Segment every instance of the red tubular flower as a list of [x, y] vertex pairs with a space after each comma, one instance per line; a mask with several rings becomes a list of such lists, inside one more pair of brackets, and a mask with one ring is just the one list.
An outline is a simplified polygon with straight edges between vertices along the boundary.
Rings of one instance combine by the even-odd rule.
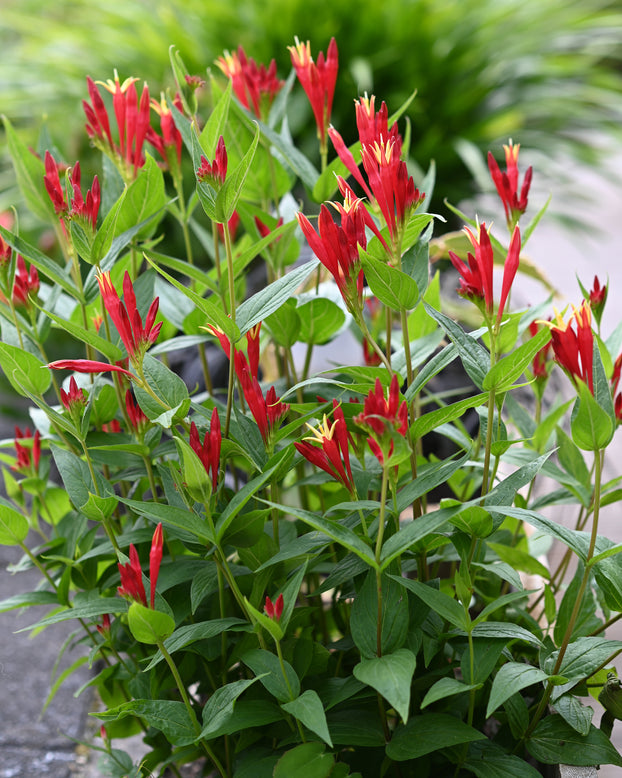
[[[28, 429], [21, 431], [20, 427], [15, 426], [15, 434], [14, 445], [16, 453], [16, 462], [10, 469], [21, 472], [27, 475], [37, 475], [39, 470], [40, 457], [41, 453], [40, 432], [36, 430], [33, 437], [32, 432]], [[24, 440], [32, 440], [32, 445], [24, 445], [19, 441]]]
[[196, 176], [199, 182], [206, 182], [216, 189], [220, 189], [225, 181], [227, 171], [228, 159], [223, 136], [221, 135], [217, 144], [214, 161], [211, 164], [203, 154], [200, 160], [200, 166], [196, 172]]
[[233, 89], [238, 99], [247, 110], [252, 109], [256, 116], [260, 118], [266, 118], [274, 99], [284, 84], [284, 81], [278, 79], [276, 73], [276, 61], [273, 59], [267, 69], [263, 64], [258, 66], [253, 58], [248, 58], [240, 44], [237, 51], [231, 54], [226, 50], [216, 63], [223, 73], [231, 79]]
[[277, 397], [273, 385], [268, 389], [265, 398], [256, 375], [251, 374], [249, 365], [243, 352], [235, 350], [234, 357], [234, 366], [244, 397], [255, 420], [265, 443], [268, 444], [274, 430], [289, 410], [289, 404], [283, 402]]
[[520, 231], [517, 224], [513, 231], [507, 256], [504, 265], [503, 280], [497, 315], [497, 322], [500, 323], [509, 294], [520, 263], [521, 237]]
[[[461, 277], [458, 293], [463, 296], [474, 301], [480, 308], [482, 301], [486, 316], [491, 317], [494, 309], [493, 286], [493, 273], [494, 255], [487, 226], [483, 222], [479, 227], [477, 238], [466, 226], [465, 231], [475, 251], [475, 257], [470, 252], [467, 256], [467, 263], [460, 259], [453, 251], [449, 251], [449, 258]], [[497, 323], [501, 320], [514, 278], [519, 267], [521, 243], [521, 238], [518, 225], [513, 232], [504, 268], [502, 287], [497, 315]]]
[[[564, 369], [575, 384], [577, 380], [583, 381], [593, 394], [593, 352], [594, 338], [591, 323], [591, 313], [588, 301], [584, 300], [578, 311], [573, 305], [573, 313], [565, 324], [560, 313], [556, 312], [556, 322], [546, 322], [551, 330], [551, 342], [556, 361]], [[576, 332], [572, 327], [576, 324]]]
[[108, 433], [118, 433], [122, 432], [120, 423], [117, 418], [110, 421], [102, 424], [102, 431]]
[[619, 384], [622, 371], [622, 353], [615, 359], [614, 366], [611, 381], [612, 390], [612, 394], [615, 395], [618, 389]]
[[361, 146], [361, 155], [363, 164], [374, 199], [381, 212], [393, 242], [399, 241], [399, 233], [411, 212], [423, 201], [424, 197], [415, 186], [413, 178], [408, 175], [406, 163], [400, 159], [401, 141], [392, 138]]
[[214, 325], [208, 323], [207, 327], [217, 338], [226, 356], [230, 359], [231, 357], [231, 342], [226, 334], [219, 328]]
[[[143, 582], [142, 570], [138, 553], [134, 545], [130, 543], [129, 555], [130, 562], [125, 564], [117, 563], [121, 579], [121, 585], [117, 590], [119, 595], [140, 603], [146, 607], [148, 607], [145, 589]], [[153, 535], [150, 552], [150, 607], [154, 610], [155, 592], [163, 551], [163, 537], [162, 524], [158, 523]]]
[[163, 535], [162, 524], [158, 523], [153, 535], [150, 551], [150, 608], [154, 609], [156, 585], [163, 554]]
[[84, 373], [119, 372], [127, 375], [130, 379], [135, 377], [132, 373], [119, 366], [93, 360], [80, 359], [74, 360], [57, 360], [47, 364], [47, 368], [58, 370], [62, 369], [71, 370], [80, 373]]
[[15, 306], [29, 306], [29, 294], [37, 295], [40, 285], [38, 273], [35, 266], [31, 265], [29, 270], [27, 270], [24, 258], [18, 254], [17, 259], [13, 290], [13, 302]]
[[61, 185], [58, 165], [56, 161], [49, 151], [46, 151], [44, 161], [45, 171], [44, 180], [44, 184], [55, 210], [55, 213], [60, 216], [64, 216], [68, 211], [68, 206], [65, 198], [65, 194]]
[[292, 64], [296, 71], [297, 76], [309, 100], [317, 126], [317, 133], [322, 147], [325, 147], [327, 130], [329, 125], [338, 70], [338, 51], [335, 39], [331, 38], [327, 51], [326, 58], [320, 51], [316, 64], [311, 56], [310, 42], [303, 44], [295, 37], [295, 46], [289, 46]]
[[526, 171], [520, 193], [518, 195], [518, 181], [519, 177], [518, 164], [518, 157], [520, 144], [514, 145], [510, 139], [508, 146], [504, 145], [506, 164], [506, 171], [502, 172], [499, 167], [491, 152], [488, 152], [488, 164], [490, 173], [500, 198], [504, 206], [507, 224], [510, 231], [514, 228], [527, 207], [528, 197], [533, 171], [531, 165]]
[[132, 392], [128, 389], [125, 396], [125, 400], [127, 415], [129, 421], [132, 428], [138, 435], [142, 435], [146, 428], [150, 423], [148, 419], [140, 407], [135, 401], [133, 397]]
[[208, 475], [211, 475], [213, 492], [217, 488], [222, 438], [220, 421], [217, 409], [215, 407], [212, 412], [209, 432], [205, 433], [203, 443], [201, 443], [197, 427], [193, 421], [191, 423], [189, 443], [194, 452], [198, 455]]
[[[548, 378], [547, 364], [548, 362], [548, 355], [551, 348], [551, 340], [544, 347], [537, 352], [532, 362], [532, 373], [536, 379]], [[529, 330], [532, 337], [534, 337], [538, 332], [541, 329], [537, 322], [531, 322], [529, 326]]]
[[[0, 269], [7, 267], [12, 255], [12, 248], [0, 235]], [[12, 219], [9, 214], [7, 218], [7, 212], [0, 213], [0, 225], [6, 229], [10, 230], [12, 227]]]
[[[351, 470], [349, 454], [349, 437], [343, 412], [337, 401], [333, 399], [334, 420], [330, 425], [325, 414], [322, 422], [317, 429], [307, 424], [313, 436], [304, 438], [302, 442], [294, 442], [296, 449], [310, 462], [326, 472], [339, 482], [354, 496], [356, 492]], [[319, 447], [311, 443], [320, 443]]]
[[139, 100], [135, 84], [138, 79], [134, 77], [127, 78], [121, 85], [118, 75], [115, 70], [114, 81], [97, 82], [112, 94], [113, 109], [118, 130], [118, 143], [113, 139], [107, 110], [96, 84], [87, 76], [88, 91], [91, 102], [83, 101], [83, 106], [87, 120], [86, 129], [89, 136], [96, 146], [107, 153], [117, 162], [122, 162], [124, 178], [135, 178], [138, 168], [144, 164], [145, 159], [143, 151], [144, 142], [150, 137], [153, 143], [154, 131], [150, 127], [150, 100], [148, 87], [145, 83]]
[[142, 578], [142, 571], [139, 558], [138, 553], [134, 545], [130, 544], [129, 554], [130, 562], [125, 564], [118, 563], [118, 567], [122, 584], [117, 589], [118, 594], [131, 600], [136, 601], [147, 607], [147, 602], [145, 590]]
[[126, 349], [131, 363], [136, 366], [140, 364], [148, 348], [156, 341], [163, 323], [154, 324], [158, 310], [159, 298], [155, 298], [149, 307], [144, 326], [136, 304], [136, 298], [131, 280], [128, 272], [126, 271], [123, 284], [124, 299], [121, 301], [112, 283], [109, 272], [98, 273], [97, 278], [105, 308], [112, 320]]
[[363, 412], [354, 418], [355, 423], [367, 429], [371, 432], [372, 437], [368, 438], [368, 443], [372, 452], [384, 466], [385, 459], [391, 456], [394, 447], [391, 432], [405, 436], [408, 429], [408, 412], [406, 400], [401, 399], [397, 375], [393, 374], [389, 389], [388, 398], [386, 398], [380, 379], [376, 379], [375, 388], [371, 390], [365, 400]]
[[592, 290], [589, 293], [589, 301], [592, 312], [597, 323], [600, 326], [601, 319], [608, 295], [608, 284], [601, 286], [598, 277], [595, 276]]
[[[255, 216], [254, 219], [257, 230], [259, 234], [262, 238], [268, 236], [272, 231], [277, 229], [284, 224], [283, 217], [279, 217], [273, 229], [268, 227], [259, 217]], [[275, 240], [272, 245], [280, 241], [282, 236], [278, 236]]]
[[[175, 124], [172, 112], [169, 107], [165, 97], [161, 95], [160, 102], [152, 98], [151, 105], [160, 118], [160, 127], [162, 135], [160, 136], [149, 126], [147, 133], [147, 139], [158, 151], [170, 169], [176, 164], [181, 165], [182, 145], [182, 137]], [[179, 111], [183, 113], [183, 106], [179, 95], [177, 94], [173, 103]]]
[[282, 616], [284, 604], [284, 599], [281, 593], [273, 604], [272, 600], [267, 595], [266, 597], [264, 611], [270, 619], [278, 621]]
[[453, 251], [449, 251], [449, 257], [452, 263], [461, 276], [460, 281], [459, 294], [475, 301], [483, 300], [487, 314], [492, 316], [493, 308], [493, 251], [488, 232], [484, 222], [479, 227], [479, 239], [465, 226], [465, 231], [475, 251], [475, 257], [470, 252], [467, 256], [467, 263], [463, 262]]
[[44, 184], [52, 202], [56, 213], [60, 218], [63, 228], [65, 228], [65, 219], [81, 219], [92, 231], [96, 231], [97, 218], [101, 201], [101, 191], [97, 176], [94, 177], [92, 188], [87, 192], [86, 200], [83, 196], [81, 188], [81, 173], [79, 161], [75, 164], [72, 170], [70, 180], [72, 191], [71, 206], [68, 205], [60, 180], [59, 167], [56, 161], [47, 150], [45, 156], [45, 169]]
[[320, 261], [332, 275], [349, 310], [354, 312], [360, 309], [364, 275], [359, 258], [359, 246], [366, 248], [364, 209], [360, 200], [356, 200], [341, 210], [342, 220], [340, 226], [336, 223], [326, 205], [322, 205], [318, 221], [318, 233], [312, 226], [307, 217], [300, 213], [296, 214], [300, 226], [311, 248]]
[[361, 145], [371, 145], [382, 142], [392, 142], [397, 144], [396, 153], [401, 157], [401, 140], [396, 122], [389, 130], [388, 123], [388, 110], [385, 102], [383, 101], [379, 110], [375, 112], [375, 98], [373, 94], [370, 99], [365, 95], [355, 102], [356, 121]]
[[86, 200], [83, 196], [80, 183], [80, 165], [77, 161], [71, 173], [71, 183], [73, 196], [71, 202], [71, 210], [69, 211], [68, 218], [78, 218], [85, 222], [94, 232], [97, 227], [97, 220], [101, 199], [101, 192], [98, 177], [94, 176], [93, 183], [91, 189], [87, 191]]
[[86, 404], [87, 399], [83, 389], [78, 387], [77, 383], [73, 375], [70, 379], [68, 392], [61, 388], [60, 393], [61, 402], [66, 409], [71, 412], [73, 409]]
[[101, 624], [97, 624], [96, 627], [97, 630], [104, 639], [108, 639], [110, 637], [111, 627], [111, 620], [109, 614], [103, 614], [101, 618]]

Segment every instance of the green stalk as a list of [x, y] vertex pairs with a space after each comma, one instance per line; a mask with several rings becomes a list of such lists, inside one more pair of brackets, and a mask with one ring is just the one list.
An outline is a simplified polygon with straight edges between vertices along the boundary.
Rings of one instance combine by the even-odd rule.
[[381, 488], [379, 520], [375, 551], [375, 559], [378, 566], [376, 570], [377, 600], [377, 656], [382, 657], [382, 584], [381, 573], [379, 568], [384, 531], [385, 517], [385, 508], [388, 480], [388, 468], [383, 465], [383, 472]]
[[[201, 732], [201, 728], [197, 720], [189, 700], [188, 695], [176, 665], [170, 654], [165, 647], [163, 641], [158, 641], [156, 645], [162, 654], [169, 667], [174, 678], [178, 689], [198, 738]], [[222, 777], [227, 778], [227, 772], [212, 750], [206, 742], [201, 741], [201, 745], [212, 762]]]
[[[586, 562], [578, 593], [574, 605], [559, 651], [558, 657], [551, 673], [554, 676], [558, 675], [566, 652], [571, 639], [580, 610], [584, 594], [589, 580], [591, 569], [590, 561], [594, 555], [598, 531], [602, 473], [604, 450], [597, 450], [594, 455], [595, 470], [594, 475], [594, 507], [589, 548], [586, 557]], [[529, 738], [545, 711], [554, 687], [549, 680], [543, 696], [524, 736], [524, 740]]]

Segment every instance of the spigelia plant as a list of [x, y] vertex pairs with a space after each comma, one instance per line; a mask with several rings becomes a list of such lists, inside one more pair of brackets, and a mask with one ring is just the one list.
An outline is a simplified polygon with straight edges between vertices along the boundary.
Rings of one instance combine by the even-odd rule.
[[[622, 414], [619, 344], [599, 331], [607, 289], [597, 280], [572, 313], [552, 311], [550, 299], [520, 311], [510, 301], [527, 240], [542, 213], [524, 227], [532, 170], [520, 180], [518, 144], [508, 144], [504, 172], [491, 154], [490, 171], [508, 228], [507, 246], [484, 221], [470, 221], [446, 258], [458, 273], [458, 294], [473, 304], [479, 327], [472, 331], [443, 311], [439, 273], [430, 270], [429, 247], [437, 218], [424, 210], [435, 176], [412, 180], [397, 119], [371, 95], [354, 101], [358, 138], [350, 146], [329, 120], [339, 61], [335, 40], [314, 62], [310, 44], [295, 43], [287, 81], [240, 50], [217, 60], [225, 79], [188, 75], [178, 54], [171, 57], [178, 92], [153, 100], [135, 76], [103, 82], [87, 78], [86, 132], [102, 155], [102, 167], [87, 190], [78, 162], [68, 168], [53, 149], [31, 152], [5, 118], [8, 145], [27, 209], [56, 235], [44, 250], [22, 237], [15, 214], [0, 227], [1, 365], [10, 388], [31, 403], [28, 425], [3, 445], [5, 497], [0, 498], [0, 542], [22, 549], [20, 569], [38, 568], [41, 586], [0, 603], [0, 607], [54, 606], [33, 628], [66, 621], [91, 661], [106, 775], [175, 774], [193, 762], [208, 776], [298, 778], [454, 775], [534, 777], [559, 762], [581, 765], [622, 762], [609, 737], [620, 707], [615, 661], [622, 645], [604, 634], [622, 611], [621, 548], [598, 533], [601, 506], [619, 499], [619, 478], [603, 481], [603, 461]], [[288, 96], [297, 76], [311, 103], [317, 126], [320, 170], [292, 144], [287, 131]], [[149, 752], [137, 765], [121, 747], [124, 736], [142, 731]], [[556, 396], [548, 380], [557, 363], [569, 377], [565, 400]], [[544, 536], [567, 550], [555, 567], [540, 556]], [[589, 688], [607, 708], [601, 729], [585, 699]], [[463, 388], [443, 390], [443, 376], [451, 365], [465, 377]], [[549, 508], [576, 512], [576, 526], [561, 525]], [[453, 452], [440, 457], [430, 440], [446, 440]], [[479, 424], [467, 429], [466, 413], [476, 413]]]

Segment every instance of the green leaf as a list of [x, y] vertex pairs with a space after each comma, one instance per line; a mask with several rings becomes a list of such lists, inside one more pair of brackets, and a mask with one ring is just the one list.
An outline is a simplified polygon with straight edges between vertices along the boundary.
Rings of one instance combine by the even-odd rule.
[[214, 325], [223, 331], [232, 342], [236, 342], [242, 336], [238, 327], [223, 311], [221, 302], [215, 294], [205, 299], [191, 289], [185, 286], [179, 281], [159, 267], [153, 259], [151, 254], [146, 254], [147, 261], [170, 283], [195, 304], [199, 311], [203, 313], [207, 319], [207, 323]]
[[579, 734], [585, 736], [589, 734], [594, 711], [591, 707], [583, 705], [581, 701], [571, 693], [562, 695], [555, 700], [555, 711]]
[[18, 347], [5, 343], [0, 343], [0, 366], [16, 392], [22, 396], [28, 396], [26, 392], [38, 396], [43, 395], [49, 387], [51, 382], [50, 370], [45, 367], [44, 363], [32, 354]]
[[232, 216], [242, 192], [243, 186], [254, 158], [260, 135], [259, 128], [257, 125], [251, 146], [234, 171], [227, 174], [225, 181], [216, 198], [215, 207], [216, 221], [222, 224], [226, 224]]
[[74, 299], [81, 300], [82, 298], [72, 281], [69, 275], [69, 269], [65, 270], [36, 248], [17, 236], [0, 226], [0, 235], [8, 245], [12, 247], [17, 253], [21, 254], [33, 264], [41, 274], [54, 284], [58, 285]]
[[474, 689], [480, 688], [481, 684], [466, 684], [454, 678], [442, 678], [431, 686], [420, 705], [421, 710], [436, 701], [467, 692]]
[[45, 189], [44, 183], [45, 169], [43, 161], [27, 147], [15, 132], [7, 117], [3, 115], [3, 119], [7, 140], [9, 153], [12, 159], [18, 185], [29, 209], [37, 218], [48, 224], [55, 224], [57, 219], [52, 202]]
[[326, 747], [320, 743], [304, 743], [286, 752], [279, 760], [274, 769], [273, 778], [329, 778], [334, 766], [334, 756], [324, 753]]
[[185, 416], [190, 406], [190, 400], [187, 388], [183, 380], [157, 359], [147, 354], [144, 358], [142, 367], [145, 379], [153, 392], [159, 398], [160, 403], [149, 393], [137, 384], [134, 389], [137, 401], [146, 416], [152, 421], [166, 428], [170, 427]]
[[402, 648], [395, 652], [371, 659], [365, 659], [353, 668], [353, 673], [356, 679], [370, 686], [380, 693], [397, 712], [406, 724], [409, 713], [411, 684], [416, 666], [416, 656], [407, 649]]
[[464, 763], [465, 769], [469, 770], [479, 778], [507, 778], [511, 776], [515, 778], [540, 778], [541, 772], [518, 756], [506, 753], [491, 741], [472, 743], [469, 748], [469, 754]]
[[487, 718], [510, 697], [514, 694], [529, 686], [539, 683], [548, 679], [548, 674], [538, 668], [519, 662], [507, 662], [498, 671], [493, 681], [486, 713]]
[[175, 436], [174, 439], [183, 473], [184, 484], [193, 500], [201, 503], [209, 504], [212, 492], [212, 482], [202, 462], [196, 453], [185, 440]]
[[391, 576], [403, 586], [411, 591], [442, 618], [447, 621], [453, 626], [468, 632], [471, 627], [471, 620], [464, 608], [459, 602], [448, 595], [422, 582], [411, 579], [400, 578]]
[[50, 311], [42, 308], [42, 312], [53, 321], [57, 324], [59, 328], [70, 334], [78, 341], [88, 344], [105, 356], [112, 364], [122, 359], [123, 353], [120, 348], [106, 339], [101, 337], [90, 329], [86, 329], [83, 325], [77, 324], [68, 319], [58, 316]]
[[467, 452], [463, 456], [456, 459], [435, 463], [418, 469], [417, 478], [411, 481], [398, 492], [397, 499], [397, 509], [400, 514], [417, 499], [438, 486], [447, 482], [451, 476], [469, 460], [471, 452]]
[[156, 224], [153, 218], [158, 212], [162, 211], [166, 203], [166, 196], [163, 173], [153, 157], [147, 154], [145, 158], [145, 163], [140, 169], [137, 176], [128, 186], [119, 208], [115, 223], [115, 237], [120, 235], [144, 221], [151, 220], [137, 234], [138, 239], [145, 239], [155, 228]]
[[422, 540], [429, 534], [444, 531], [448, 522], [463, 506], [459, 505], [454, 507], [439, 510], [428, 513], [408, 523], [397, 533], [388, 539], [382, 546], [381, 559], [381, 569], [385, 570], [390, 563], [402, 553], [416, 543]]
[[236, 323], [242, 335], [282, 306], [295, 291], [317, 267], [319, 261], [314, 259], [291, 271], [281, 278], [273, 282], [252, 296], [241, 304], [236, 311]]
[[579, 380], [578, 385], [579, 397], [573, 409], [571, 424], [572, 439], [580, 449], [590, 451], [597, 451], [605, 448], [611, 442], [615, 429], [615, 425], [610, 416], [590, 391], [587, 385]]
[[[378, 596], [377, 587], [377, 579], [375, 571], [369, 572], [353, 603], [350, 618], [350, 628], [353, 639], [363, 658], [376, 657], [377, 649]], [[402, 647], [407, 636], [409, 620], [409, 611], [407, 597], [397, 582], [386, 576], [381, 576], [382, 594], [382, 607], [381, 646], [382, 654], [389, 654]]]
[[315, 297], [298, 307], [296, 312], [299, 317], [299, 333], [298, 340], [308, 344], [325, 344], [333, 337], [344, 324], [346, 317], [344, 311], [334, 301], [320, 297]]
[[[235, 617], [229, 617], [185, 625], [176, 629], [164, 642], [165, 649], [171, 654], [195, 642], [208, 639], [219, 635], [226, 631], [251, 631], [251, 626], [248, 622]], [[164, 660], [164, 656], [158, 651], [144, 671], [147, 672], [159, 663]]]
[[50, 449], [68, 495], [75, 507], [79, 509], [88, 504], [91, 494], [98, 494], [105, 497], [114, 495], [113, 489], [103, 477], [95, 470], [95, 476], [98, 484], [93, 483], [92, 476], [87, 464], [74, 454], [51, 443]]
[[[213, 160], [220, 136], [223, 135], [228, 118], [232, 92], [232, 80], [229, 79], [224, 90], [220, 96], [199, 136], [200, 144], [209, 160]], [[201, 160], [195, 160], [197, 169]]]
[[111, 598], [99, 597], [92, 601], [72, 607], [64, 609], [49, 616], [43, 618], [34, 624], [23, 628], [17, 631], [19, 632], [42, 628], [43, 627], [73, 619], [88, 619], [97, 618], [105, 614], [120, 614], [127, 611], [127, 602], [119, 597]]
[[282, 704], [281, 707], [297, 719], [306, 727], [317, 735], [332, 748], [333, 746], [327, 724], [326, 717], [322, 703], [317, 693], [313, 690], [307, 690], [297, 698], [290, 702]]
[[[238, 491], [235, 494], [219, 517], [216, 523], [216, 529], [217, 543], [221, 542], [230, 524], [242, 509], [249, 501], [273, 475], [280, 467], [282, 460], [276, 462], [273, 466], [264, 471], [247, 483]], [[283, 449], [283, 456], [286, 457], [291, 453]]]
[[206, 740], [212, 739], [214, 735], [231, 717], [234, 712], [234, 705], [239, 696], [250, 686], [260, 679], [256, 678], [236, 681], [219, 687], [211, 696], [203, 708], [202, 719], [204, 725], [200, 737]]
[[29, 529], [29, 525], [27, 519], [22, 515], [7, 505], [6, 506], [3, 500], [0, 504], [0, 545], [5, 545], [9, 546], [21, 544], [26, 539]]
[[501, 359], [489, 370], [484, 380], [483, 388], [486, 392], [494, 388], [499, 392], [507, 391], [522, 374], [531, 363], [537, 352], [549, 342], [551, 336], [549, 327], [545, 327], [514, 351]]
[[156, 524], [160, 522], [167, 526], [186, 531], [198, 539], [204, 545], [215, 543], [206, 521], [193, 511], [185, 510], [174, 506], [161, 503], [145, 502], [123, 498], [119, 498], [121, 502], [127, 505], [138, 514], [146, 517]]
[[367, 282], [371, 290], [380, 301], [393, 310], [397, 311], [413, 309], [419, 298], [419, 291], [415, 281], [400, 270], [389, 265], [384, 261], [375, 258], [365, 251], [360, 249], [361, 260]]
[[116, 229], [118, 216], [123, 204], [123, 201], [127, 190], [124, 190], [109, 210], [100, 227], [95, 235], [91, 248], [91, 260], [95, 265], [100, 264], [103, 259], [111, 248], [115, 234], [118, 234]]
[[259, 679], [268, 692], [274, 696], [280, 703], [291, 701], [300, 695], [300, 682], [296, 673], [292, 667], [287, 661], [283, 661], [287, 683], [284, 677], [278, 657], [266, 650], [260, 649], [254, 649], [243, 654], [241, 660]]
[[526, 742], [527, 748], [531, 755], [544, 764], [564, 764], [584, 766], [604, 764], [612, 764], [622, 767], [622, 759], [606, 735], [600, 730], [591, 725], [588, 736], [581, 736], [559, 715], [551, 715], [540, 721], [532, 735]]
[[[571, 680], [578, 681], [589, 677], [602, 665], [614, 655], [622, 650], [622, 641], [608, 639], [601, 637], [581, 637], [569, 644], [559, 669], [559, 674], [564, 676]], [[559, 651], [556, 651], [547, 658], [545, 669], [551, 668], [556, 662]]]
[[[53, 592], [43, 590], [41, 591], [19, 593], [0, 601], [0, 613], [23, 607], [28, 607], [32, 605], [58, 605], [58, 596]], [[1, 523], [0, 525], [0, 532], [2, 532]], [[2, 515], [0, 510], [0, 517]]]
[[175, 626], [174, 620], [169, 614], [151, 609], [137, 602], [132, 602], [129, 607], [128, 614], [128, 622], [130, 630], [133, 636], [138, 642], [148, 644], [155, 644], [163, 641], [173, 633]]
[[289, 506], [283, 506], [266, 500], [266, 504], [285, 511], [306, 523], [314, 529], [326, 535], [361, 558], [371, 567], [377, 570], [377, 565], [371, 550], [360, 537], [348, 528], [334, 521], [330, 521], [314, 513]]
[[395, 761], [405, 761], [418, 758], [425, 755], [439, 750], [474, 741], [484, 739], [485, 735], [451, 715], [443, 714], [429, 713], [422, 716], [411, 717], [408, 723], [397, 728], [392, 739], [386, 747], [386, 754]]
[[507, 622], [500, 622], [486, 621], [488, 622], [478, 623], [473, 627], [472, 634], [474, 638], [491, 639], [505, 638], [507, 640], [522, 640], [539, 648], [543, 647], [540, 639], [526, 629], [518, 625]]
[[415, 421], [411, 427], [411, 433], [414, 439], [419, 439], [443, 424], [453, 421], [459, 418], [469, 409], [483, 405], [488, 401], [488, 394], [481, 393], [430, 412], [426, 413], [417, 419]]
[[486, 374], [489, 369], [490, 357], [486, 351], [473, 337], [474, 333], [468, 334], [455, 322], [447, 316], [436, 310], [426, 303], [424, 303], [426, 311], [443, 329], [455, 345], [462, 360], [464, 368], [469, 376], [478, 387], [482, 390]]
[[192, 720], [184, 703], [180, 701], [137, 699], [122, 704], [106, 711], [91, 714], [104, 721], [116, 721], [129, 716], [136, 716], [143, 719], [149, 725], [162, 732], [169, 742], [178, 747], [192, 744], [197, 737], [198, 728], [196, 719]]

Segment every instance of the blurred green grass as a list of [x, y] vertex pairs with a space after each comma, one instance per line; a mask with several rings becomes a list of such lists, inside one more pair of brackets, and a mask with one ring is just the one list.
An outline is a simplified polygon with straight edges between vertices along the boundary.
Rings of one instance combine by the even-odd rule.
[[[424, 170], [435, 159], [442, 195], [456, 202], [473, 190], [473, 178], [488, 147], [498, 152], [509, 136], [541, 154], [543, 160], [567, 157], [602, 165], [604, 152], [590, 142], [594, 131], [602, 138], [619, 138], [622, 114], [622, 84], [621, 57], [622, 4], [600, 0], [388, 0], [384, 3], [344, 0], [235, 0], [57, 0], [53, 4], [36, 0], [3, 0], [0, 16], [0, 108], [34, 145], [44, 116], [51, 137], [69, 162], [88, 153], [81, 99], [86, 95], [85, 76], [106, 80], [116, 67], [122, 79], [133, 74], [148, 82], [153, 95], [172, 85], [168, 55], [170, 45], [178, 49], [190, 72], [204, 75], [223, 51], [241, 45], [260, 63], [276, 58], [282, 78], [291, 70], [288, 47], [296, 36], [310, 40], [315, 57], [335, 35], [341, 57], [333, 120], [348, 142], [355, 140], [353, 100], [365, 91], [385, 100], [393, 112], [415, 88], [419, 91], [407, 114], [413, 126], [410, 153], [414, 166]], [[315, 153], [315, 135], [310, 109], [300, 89], [293, 90], [288, 119], [293, 133], [311, 154]], [[14, 194], [12, 172], [5, 156], [0, 166], [0, 208], [7, 206]]]

